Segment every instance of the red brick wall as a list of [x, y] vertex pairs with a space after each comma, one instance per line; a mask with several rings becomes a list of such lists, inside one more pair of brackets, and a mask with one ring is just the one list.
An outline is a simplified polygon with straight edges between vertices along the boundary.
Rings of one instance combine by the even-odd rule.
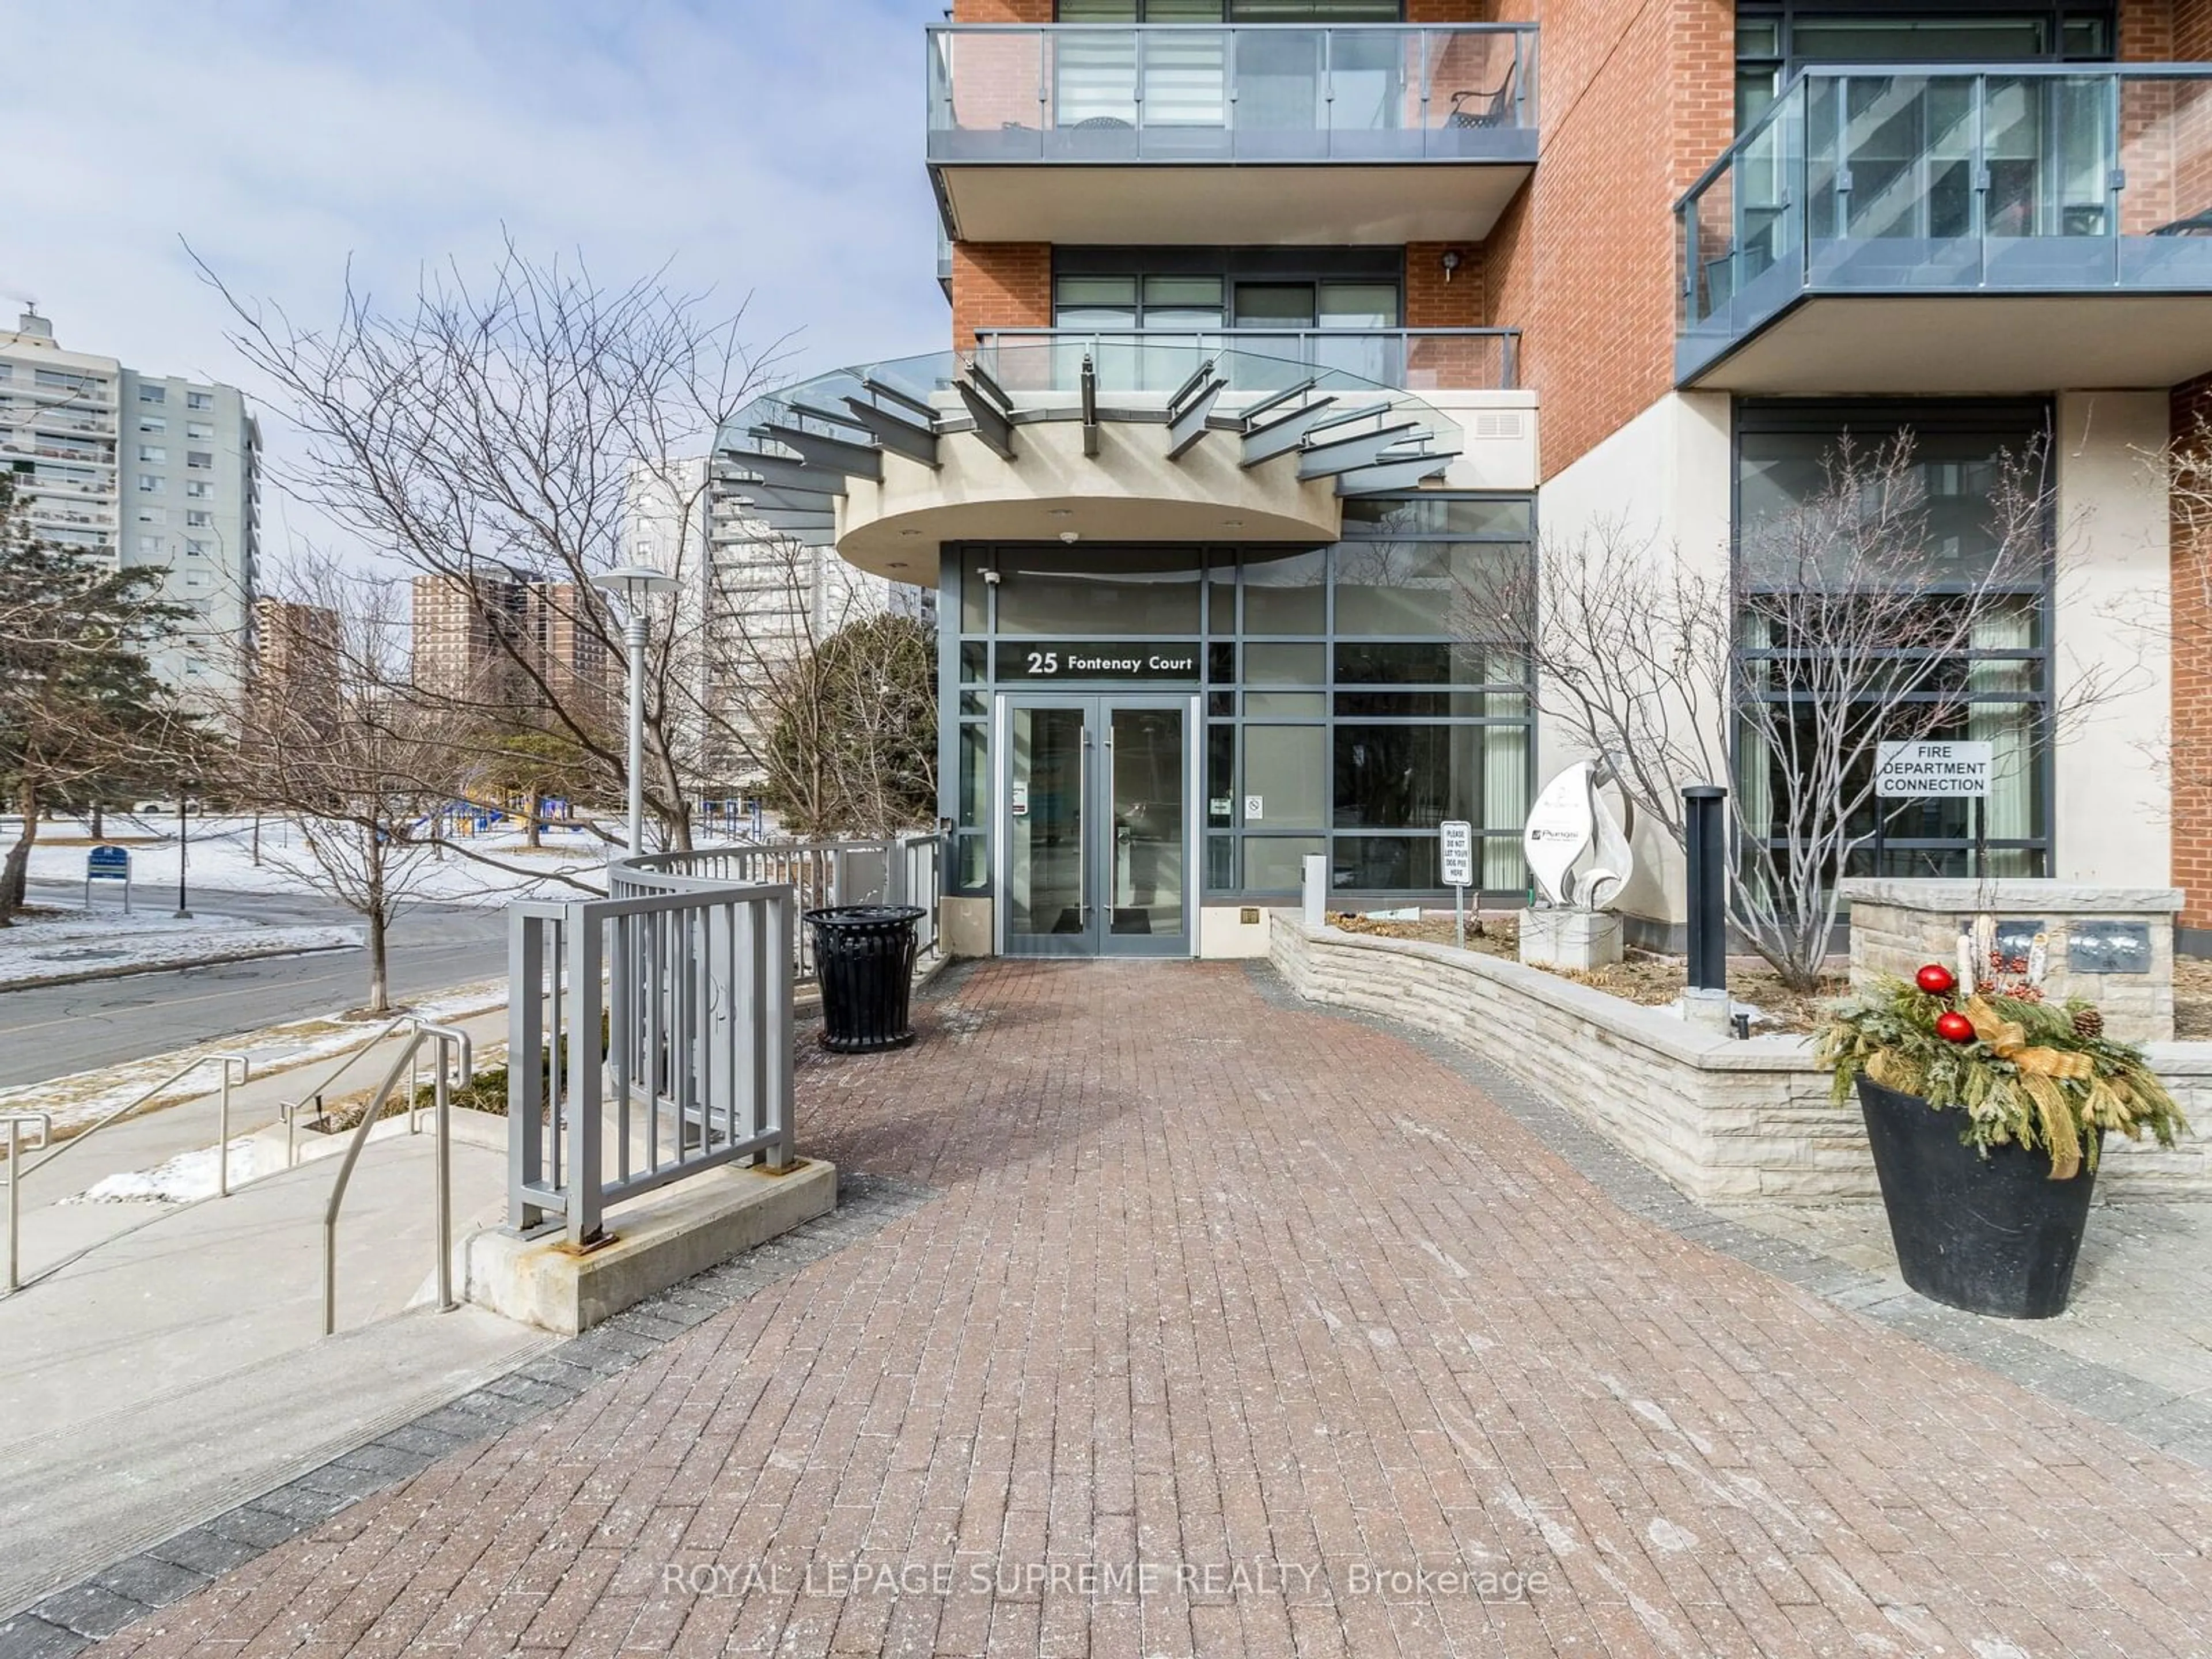
[[982, 327], [1048, 327], [1052, 320], [1052, 252], [1049, 243], [957, 243], [952, 246], [952, 286], [953, 339], [955, 349], [968, 350], [975, 345], [975, 331]]
[[1054, 21], [1054, 0], [954, 0], [951, 7], [954, 23], [1042, 23]]
[[1734, 8], [1723, 0], [1679, 0], [1657, 7], [1636, 0], [1593, 0], [1547, 29], [1542, 46], [1540, 160], [1532, 182], [1489, 239], [1490, 313], [1498, 323], [1523, 328], [1522, 379], [1542, 395], [1544, 474], [1554, 476], [1670, 388], [1678, 278], [1672, 204], [1680, 193], [1722, 153], [1734, 136]]
[[1407, 22], [1419, 24], [1434, 24], [1489, 21], [1491, 7], [1487, 0], [1407, 0], [1405, 10]]

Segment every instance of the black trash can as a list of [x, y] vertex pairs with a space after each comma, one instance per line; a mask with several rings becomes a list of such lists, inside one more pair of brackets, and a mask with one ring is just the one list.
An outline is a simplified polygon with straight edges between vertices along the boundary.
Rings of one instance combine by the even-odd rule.
[[810, 927], [823, 1012], [823, 1046], [837, 1053], [866, 1053], [896, 1048], [912, 1042], [910, 992], [917, 951], [915, 925], [926, 912], [911, 906], [853, 905], [808, 910], [804, 918]]

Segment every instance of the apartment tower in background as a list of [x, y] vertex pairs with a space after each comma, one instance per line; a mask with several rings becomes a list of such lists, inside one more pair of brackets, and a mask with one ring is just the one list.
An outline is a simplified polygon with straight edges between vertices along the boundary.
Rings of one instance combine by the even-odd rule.
[[12, 331], [0, 332], [0, 463], [15, 471], [30, 527], [40, 538], [126, 568], [154, 568], [165, 573], [159, 596], [191, 613], [153, 655], [154, 666], [167, 683], [193, 697], [226, 702], [237, 693], [259, 578], [259, 430], [236, 387], [131, 369], [115, 358], [62, 349], [47, 320], [27, 309]]

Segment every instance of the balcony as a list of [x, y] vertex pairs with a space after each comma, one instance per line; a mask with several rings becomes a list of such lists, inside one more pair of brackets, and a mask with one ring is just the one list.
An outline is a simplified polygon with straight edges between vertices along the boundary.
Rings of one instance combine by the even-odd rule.
[[2021, 393], [2071, 387], [2167, 386], [2212, 370], [2212, 66], [2009, 66], [1934, 71], [1921, 64], [1806, 70], [1677, 204], [1681, 308], [1676, 349], [1677, 380], [1686, 386], [1741, 392], [1856, 393]]
[[1532, 26], [951, 26], [929, 30], [928, 161], [954, 235], [964, 240], [1115, 244], [1377, 244], [1481, 239], [1528, 176], [1536, 159], [1535, 28]]
[[1079, 390], [1084, 363], [1090, 361], [1101, 392], [1170, 392], [1182, 384], [1202, 355], [1216, 354], [1231, 392], [1273, 392], [1295, 384], [1314, 370], [1335, 371], [1398, 391], [1510, 391], [1516, 386], [1520, 330], [1509, 328], [1285, 330], [1229, 328], [1206, 331], [1107, 332], [1040, 329], [979, 330], [976, 364], [1011, 390], [1071, 392]]

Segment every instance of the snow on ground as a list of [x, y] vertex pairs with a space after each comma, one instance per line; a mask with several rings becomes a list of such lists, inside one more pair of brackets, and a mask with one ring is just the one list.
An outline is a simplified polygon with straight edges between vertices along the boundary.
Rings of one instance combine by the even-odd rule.
[[192, 966], [225, 960], [360, 945], [362, 931], [356, 927], [270, 926], [245, 918], [209, 914], [182, 921], [150, 905], [136, 894], [132, 914], [95, 897], [94, 908], [23, 917], [0, 933], [0, 988], [20, 988], [98, 974]]
[[[343, 1022], [334, 1019], [307, 1019], [208, 1042], [137, 1061], [0, 1090], [0, 1109], [41, 1110], [52, 1114], [55, 1134], [63, 1136], [121, 1109], [190, 1064], [196, 1068], [146, 1103], [144, 1110], [210, 1095], [218, 1087], [222, 1069], [212, 1057], [227, 1052], [246, 1054], [254, 1078], [291, 1070], [366, 1048], [389, 1022]], [[445, 1023], [501, 1008], [507, 1000], [504, 979], [453, 989], [411, 1010], [431, 1020]]]
[[[118, 1172], [106, 1176], [84, 1190], [58, 1201], [66, 1204], [135, 1202], [151, 1202], [181, 1205], [213, 1196], [218, 1192], [219, 1162], [215, 1145], [178, 1155], [151, 1170]], [[228, 1177], [232, 1188], [282, 1166], [281, 1153], [264, 1170], [257, 1155], [268, 1151], [252, 1136], [234, 1138], [229, 1144]]]
[[[441, 856], [425, 852], [410, 872], [404, 889], [413, 900], [497, 905], [513, 899], [586, 896], [564, 876], [601, 891], [603, 865], [619, 850], [583, 829], [548, 829], [543, 850], [532, 852], [520, 830], [463, 838], [456, 843], [518, 867], [512, 871], [495, 868], [450, 848]], [[254, 820], [250, 817], [191, 817], [185, 852], [187, 890], [296, 893], [320, 891], [301, 821], [264, 817], [259, 827], [260, 858], [254, 857]], [[102, 841], [126, 847], [131, 853], [134, 902], [173, 900], [179, 871], [175, 819], [111, 812], [104, 818]], [[82, 883], [90, 840], [88, 823], [64, 818], [44, 825], [30, 857], [29, 877], [33, 879]], [[95, 884], [95, 906], [120, 905], [119, 884]], [[0, 838], [14, 839], [16, 820], [0, 817]]]

